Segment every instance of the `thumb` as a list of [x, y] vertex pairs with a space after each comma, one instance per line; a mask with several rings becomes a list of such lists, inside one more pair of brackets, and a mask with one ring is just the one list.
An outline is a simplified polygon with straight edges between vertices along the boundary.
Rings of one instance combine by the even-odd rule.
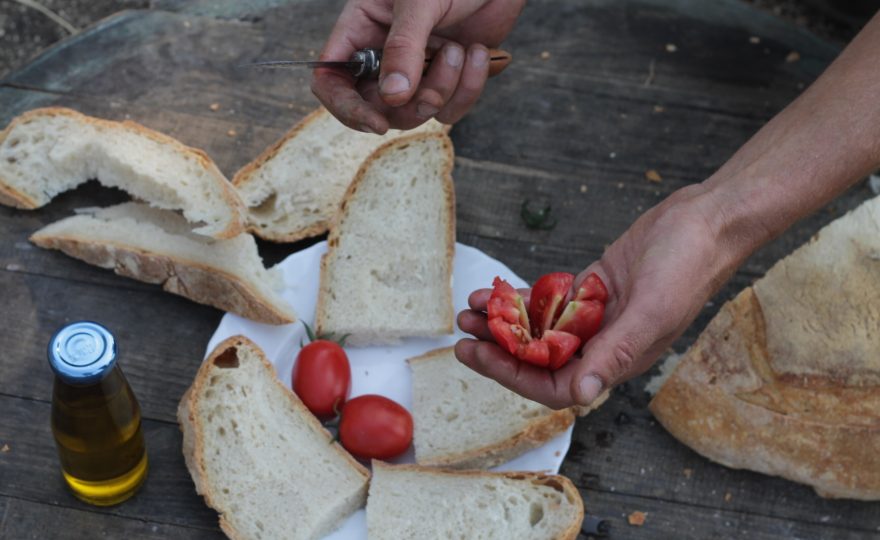
[[379, 85], [380, 96], [388, 105], [399, 106], [409, 102], [418, 86], [424, 69], [425, 51], [431, 32], [442, 16], [441, 1], [399, 1], [394, 4], [393, 18], [384, 47], [380, 70]]
[[570, 394], [578, 404], [587, 405], [594, 401], [603, 391], [640, 373], [649, 367], [654, 359], [666, 348], [668, 339], [675, 335], [662, 329], [662, 317], [653, 317], [651, 313], [657, 313], [656, 308], [642, 309], [633, 303], [624, 307], [620, 316], [613, 320], [586, 344], [581, 361], [571, 380]]

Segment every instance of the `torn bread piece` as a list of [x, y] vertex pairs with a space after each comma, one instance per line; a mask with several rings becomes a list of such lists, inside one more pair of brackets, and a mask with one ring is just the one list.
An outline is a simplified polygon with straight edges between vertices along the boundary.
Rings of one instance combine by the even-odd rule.
[[453, 160], [452, 143], [444, 134], [418, 134], [390, 141], [367, 159], [346, 193], [328, 239], [328, 250], [322, 259], [316, 318], [317, 331], [322, 334], [349, 335], [348, 344], [356, 345], [397, 343], [402, 337], [426, 337], [447, 334], [453, 332], [452, 279], [455, 226], [454, 188], [451, 175]]
[[880, 500], [880, 316], [880, 198], [874, 198], [823, 228], [811, 241], [774, 265], [765, 276], [723, 306], [685, 355], [649, 405], [653, 414], [673, 436], [699, 453], [723, 465], [776, 475], [812, 486], [822, 497]]
[[583, 502], [577, 490], [565, 476], [523, 472], [492, 473], [479, 471], [450, 471], [412, 465], [393, 466], [373, 460], [373, 473], [367, 504], [367, 519], [368, 537], [372, 540], [387, 540], [466, 537], [472, 540], [568, 540], [578, 538], [584, 515]]
[[103, 268], [112, 269], [118, 274], [149, 283], [161, 284], [166, 291], [260, 322], [277, 325], [295, 322], [296, 316], [289, 303], [282, 298], [283, 276], [278, 272], [265, 269], [252, 236], [244, 234], [225, 240], [217, 240], [192, 233], [190, 225], [177, 213], [134, 203], [125, 203], [111, 207], [88, 209], [47, 226], [33, 234], [30, 239], [40, 247], [59, 250], [73, 257]]
[[219, 344], [202, 365], [193, 383], [181, 400], [177, 413], [183, 436], [183, 454], [197, 492], [203, 496], [207, 504], [219, 513], [221, 529], [233, 540], [285, 538], [299, 540], [316, 540], [330, 533], [365, 502], [369, 473], [338, 444], [293, 392], [284, 387], [277, 377], [274, 369], [258, 346], [243, 336], [234, 336]]
[[71, 189], [91, 179], [96, 179], [103, 185], [121, 189], [157, 208], [182, 211], [187, 220], [197, 226], [193, 232], [217, 238], [232, 238], [244, 230], [244, 207], [233, 187], [204, 152], [186, 146], [174, 139], [130, 121], [118, 122], [89, 117], [66, 108], [44, 108], [29, 111], [15, 118], [0, 134], [0, 203], [24, 209], [36, 209], [46, 204], [58, 194]]
[[293, 242], [301, 239], [326, 233], [346, 191], [365, 159], [383, 144], [405, 135], [419, 133], [446, 133], [450, 128], [432, 119], [411, 131], [390, 130], [382, 136], [357, 131], [344, 126], [324, 108], [320, 107], [307, 116], [280, 139], [235, 175], [233, 182], [247, 207], [249, 230], [263, 239], [278, 242]]
[[412, 372], [413, 392], [414, 444], [416, 461], [421, 465], [477, 469], [489, 468], [505, 462], [533, 448], [540, 446], [567, 429], [574, 421], [575, 415], [572, 409], [554, 410], [523, 397], [466, 367], [455, 358], [452, 347], [432, 351], [422, 356], [407, 360]]

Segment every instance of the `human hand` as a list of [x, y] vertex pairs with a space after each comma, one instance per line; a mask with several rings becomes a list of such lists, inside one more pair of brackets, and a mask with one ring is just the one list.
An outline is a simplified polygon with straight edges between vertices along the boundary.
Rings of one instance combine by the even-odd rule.
[[695, 318], [706, 302], [729, 277], [746, 255], [740, 247], [728, 244], [722, 237], [723, 214], [701, 185], [693, 185], [678, 191], [662, 203], [643, 214], [605, 253], [602, 258], [579, 274], [574, 283], [574, 290], [592, 272], [596, 272], [607, 286], [609, 295], [602, 329], [584, 346], [582, 353], [554, 372], [518, 360], [496, 344], [489, 330], [485, 312], [491, 290], [483, 289], [473, 292], [469, 299], [470, 308], [457, 316], [460, 328], [478, 338], [460, 340], [455, 348], [457, 358], [469, 367], [526, 397], [556, 409], [591, 403], [604, 390], [646, 371]]
[[[379, 80], [356, 80], [349, 74], [331, 69], [315, 69], [311, 90], [327, 109], [348, 127], [362, 131], [383, 134], [390, 128], [411, 129], [433, 117], [444, 123], [455, 123], [473, 106], [483, 89], [489, 72], [488, 47], [498, 46], [511, 29], [526, 0], [348, 0], [320, 56], [321, 60], [348, 59], [354, 51], [369, 47], [384, 48]], [[425, 49], [438, 50], [437, 57], [423, 76]]]

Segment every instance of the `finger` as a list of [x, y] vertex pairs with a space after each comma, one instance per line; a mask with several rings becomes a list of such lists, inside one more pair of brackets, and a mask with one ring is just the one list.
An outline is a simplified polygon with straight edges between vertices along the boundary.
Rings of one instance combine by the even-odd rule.
[[463, 339], [455, 344], [455, 356], [465, 365], [485, 376], [493, 379], [509, 389], [527, 398], [555, 409], [565, 408], [571, 405], [571, 397], [567, 380], [559, 375], [560, 371], [552, 372], [518, 360], [493, 343], [468, 339]]
[[471, 310], [464, 310], [458, 314], [457, 321], [459, 328], [463, 331], [474, 336], [479, 340], [494, 342], [494, 337], [489, 329], [486, 314], [484, 313]]
[[348, 75], [342, 74], [335, 70], [318, 68], [314, 72], [311, 88], [313, 93], [328, 110], [345, 125], [353, 129], [369, 133], [384, 134], [389, 128], [389, 122], [379, 108], [365, 100], [356, 89], [353, 78]]
[[580, 361], [576, 363], [571, 381], [571, 394], [579, 405], [587, 405], [596, 399], [602, 391], [628, 379], [646, 370], [654, 359], [670, 344], [675, 334], [665, 328], [664, 307], [653, 304], [646, 306], [646, 301], [629, 303], [623, 307], [623, 311], [585, 345]]
[[449, 124], [454, 123], [461, 119], [476, 102], [484, 87], [489, 74], [489, 53], [485, 46], [477, 43], [469, 47], [458, 85], [452, 97], [436, 116], [437, 120]]
[[422, 81], [414, 99], [402, 109], [414, 109], [415, 116], [425, 121], [434, 116], [443, 108], [454, 93], [459, 81], [465, 57], [465, 49], [455, 42], [448, 42], [437, 54], [432, 61], [429, 69]]
[[380, 94], [386, 103], [392, 106], [400, 106], [409, 102], [418, 87], [424, 67], [425, 52], [431, 32], [442, 16], [441, 3], [410, 1], [394, 3], [393, 18], [384, 47], [380, 70], [379, 85]]
[[[494, 289], [488, 288], [483, 289], [479, 289], [471, 293], [468, 298], [468, 302], [469, 306], [472, 310], [485, 312], [487, 309], [488, 301]], [[531, 288], [521, 288], [516, 290], [523, 298], [525, 305], [528, 306]]]

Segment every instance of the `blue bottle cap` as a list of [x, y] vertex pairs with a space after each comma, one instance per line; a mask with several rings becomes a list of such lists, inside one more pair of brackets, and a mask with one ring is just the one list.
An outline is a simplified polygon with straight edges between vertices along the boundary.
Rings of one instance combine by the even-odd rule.
[[117, 349], [114, 337], [105, 327], [93, 322], [81, 321], [67, 325], [58, 331], [49, 343], [48, 357], [51, 368], [65, 383], [81, 385], [96, 383], [115, 365]]

